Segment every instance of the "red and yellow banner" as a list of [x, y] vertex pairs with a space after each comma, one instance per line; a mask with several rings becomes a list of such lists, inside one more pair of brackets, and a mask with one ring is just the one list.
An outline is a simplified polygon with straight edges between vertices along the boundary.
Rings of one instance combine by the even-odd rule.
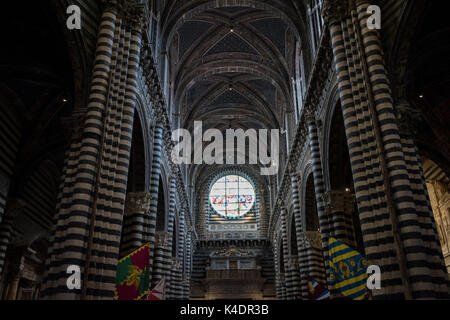
[[115, 296], [116, 300], [138, 300], [147, 295], [150, 291], [150, 245], [148, 243], [120, 260], [117, 266]]

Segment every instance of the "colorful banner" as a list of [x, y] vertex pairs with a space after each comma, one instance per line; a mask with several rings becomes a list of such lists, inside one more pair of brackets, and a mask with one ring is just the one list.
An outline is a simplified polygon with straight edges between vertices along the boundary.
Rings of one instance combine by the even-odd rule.
[[147, 244], [136, 250], [120, 260], [117, 266], [115, 297], [118, 300], [139, 300], [150, 292], [150, 246], [148, 242]]
[[367, 270], [367, 261], [361, 254], [348, 246], [332, 237], [329, 237], [329, 254], [331, 274], [331, 281], [335, 288], [345, 296], [354, 300], [363, 300], [366, 294]]

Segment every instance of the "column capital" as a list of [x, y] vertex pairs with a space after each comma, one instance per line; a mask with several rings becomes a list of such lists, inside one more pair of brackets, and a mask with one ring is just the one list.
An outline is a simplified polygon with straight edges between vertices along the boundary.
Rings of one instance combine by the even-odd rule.
[[128, 192], [126, 201], [125, 214], [127, 215], [132, 214], [138, 212], [148, 212], [149, 209], [150, 211], [150, 205], [152, 198], [151, 194], [143, 192], [141, 193], [129, 193]]
[[347, 191], [343, 190], [329, 190], [323, 194], [322, 198], [327, 210], [336, 212], [337, 211], [346, 212], [353, 211], [354, 203], [355, 199], [353, 194]]
[[108, 11], [117, 14], [117, 13], [121, 7], [122, 3], [122, 1], [120, 0], [101, 0], [102, 3], [104, 8], [102, 9], [106, 12]]
[[311, 124], [316, 124], [316, 119], [314, 111], [311, 109], [306, 109], [305, 112], [305, 121], [308, 126]]
[[292, 255], [287, 258], [288, 266], [292, 269], [298, 269], [299, 267], [299, 260], [298, 256], [294, 255]]
[[320, 232], [312, 231], [307, 231], [309, 232], [304, 232], [300, 233], [298, 240], [300, 244], [300, 248], [307, 249], [311, 248], [322, 249], [322, 244]]
[[169, 232], [162, 231], [158, 231], [155, 235], [156, 240], [155, 243], [157, 248], [166, 249], [168, 249], [169, 242], [171, 235]]
[[123, 0], [122, 8], [121, 9], [121, 13], [123, 17], [126, 21], [126, 23], [130, 25], [132, 29], [138, 32], [142, 32], [146, 27], [147, 20], [145, 16], [145, 5], [139, 1], [135, 0]]
[[156, 106], [155, 104], [154, 112], [155, 126], [164, 128], [167, 122], [166, 116], [163, 109], [163, 105], [159, 104], [157, 104]]
[[348, 11], [348, 0], [324, 0], [323, 3], [322, 12], [323, 18], [325, 22], [328, 26], [335, 24], [340, 23], [346, 15]]

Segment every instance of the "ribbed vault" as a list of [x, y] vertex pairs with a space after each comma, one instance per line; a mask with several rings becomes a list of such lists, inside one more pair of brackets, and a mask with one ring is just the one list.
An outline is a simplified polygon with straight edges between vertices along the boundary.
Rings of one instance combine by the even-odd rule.
[[[301, 42], [301, 35], [305, 33], [305, 24], [303, 20], [306, 15], [305, 9], [299, 2], [289, 1], [267, 1], [247, 0], [225, 1], [196, 1], [176, 1], [166, 6], [161, 17], [163, 24], [162, 31], [163, 37], [162, 52], [166, 54], [165, 67], [169, 72], [170, 76], [166, 83], [170, 86], [172, 93], [171, 109], [177, 121], [176, 125], [193, 133], [195, 121], [202, 121], [204, 131], [211, 128], [218, 129], [224, 133], [228, 129], [285, 129], [286, 113], [292, 111], [294, 107], [292, 80], [296, 73], [295, 58], [297, 46], [308, 46], [307, 41]], [[198, 190], [197, 183], [208, 180], [209, 176], [221, 170], [221, 166], [192, 165], [187, 171], [188, 183]], [[259, 174], [258, 165], [243, 165], [246, 169]], [[283, 143], [285, 139], [282, 135], [280, 139]]]

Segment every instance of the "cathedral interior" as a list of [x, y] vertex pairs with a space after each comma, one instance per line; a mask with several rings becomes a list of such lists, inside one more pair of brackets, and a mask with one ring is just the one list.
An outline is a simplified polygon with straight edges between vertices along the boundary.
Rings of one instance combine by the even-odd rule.
[[[165, 279], [167, 300], [309, 300], [308, 277], [329, 288], [332, 300], [344, 298], [330, 283], [329, 240], [331, 236], [364, 255], [368, 264], [380, 267], [381, 287], [370, 291], [369, 300], [450, 299], [450, 20], [446, 11], [430, 0], [49, 0], [41, 1], [8, 1], [8, 8], [0, 11], [3, 44], [0, 58], [0, 300], [115, 300], [116, 271], [119, 260], [148, 243], [151, 286]], [[245, 161], [229, 161], [230, 150], [214, 150], [215, 163], [198, 162], [176, 163], [173, 155], [179, 151], [173, 133], [182, 128], [194, 135], [193, 146], [184, 155], [193, 160], [198, 156], [197, 149], [207, 150], [213, 138], [195, 137], [197, 123], [202, 122], [202, 130], [226, 136], [229, 131], [279, 132], [278, 150], [267, 153], [279, 163], [274, 174], [261, 174], [268, 161], [253, 161], [249, 150], [232, 150], [232, 156]], [[67, 283], [69, 266], [79, 266], [81, 285], [72, 289]], [[374, 5], [381, 9], [380, 28], [369, 28], [370, 7]], [[81, 27], [70, 28], [69, 6], [79, 7]], [[275, 135], [266, 144], [275, 145]]]

